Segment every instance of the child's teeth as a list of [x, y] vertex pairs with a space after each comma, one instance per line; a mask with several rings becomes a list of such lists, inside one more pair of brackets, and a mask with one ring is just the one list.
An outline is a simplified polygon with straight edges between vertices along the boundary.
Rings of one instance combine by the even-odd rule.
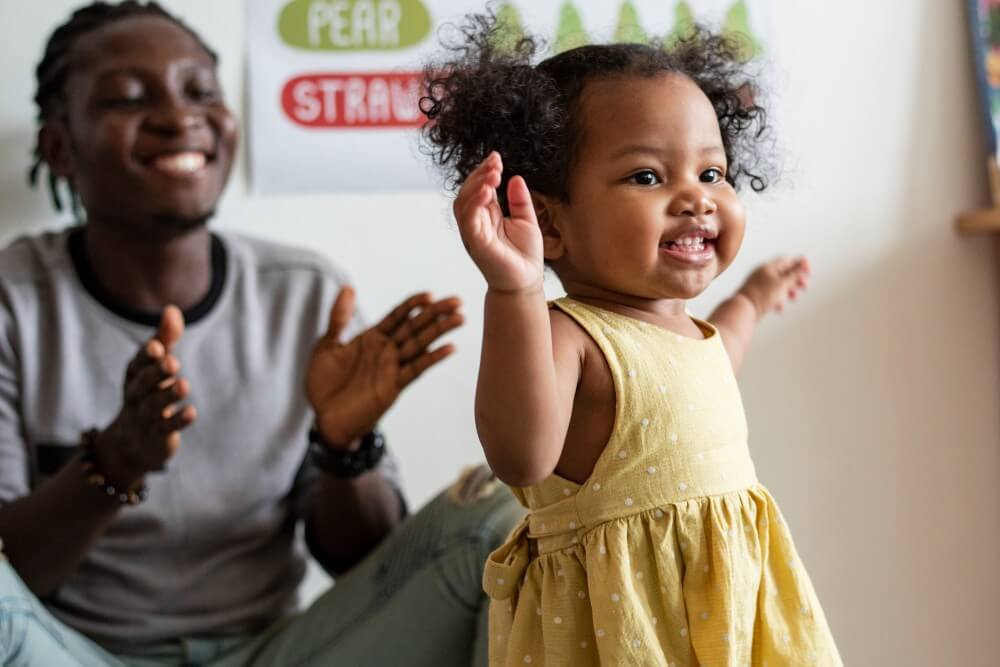
[[695, 252], [704, 250], [705, 237], [684, 237], [668, 243], [678, 249]]

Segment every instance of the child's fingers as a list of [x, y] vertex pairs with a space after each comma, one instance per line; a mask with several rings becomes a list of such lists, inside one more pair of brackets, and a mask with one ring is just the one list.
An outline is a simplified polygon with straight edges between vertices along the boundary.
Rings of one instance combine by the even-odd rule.
[[511, 218], [517, 218], [535, 223], [537, 223], [535, 211], [527, 185], [523, 178], [519, 176], [514, 176], [508, 184], [507, 191], [507, 197]]
[[454, 205], [454, 211], [457, 217], [464, 217], [473, 209], [487, 205], [495, 196], [495, 189], [501, 182], [501, 173], [498, 168], [475, 173], [466, 180], [461, 189]]
[[462, 199], [463, 192], [469, 193], [475, 191], [482, 183], [487, 183], [493, 186], [499, 185], [500, 180], [502, 173], [502, 166], [499, 159], [499, 155], [494, 152], [480, 163], [465, 179], [459, 193], [459, 199]]

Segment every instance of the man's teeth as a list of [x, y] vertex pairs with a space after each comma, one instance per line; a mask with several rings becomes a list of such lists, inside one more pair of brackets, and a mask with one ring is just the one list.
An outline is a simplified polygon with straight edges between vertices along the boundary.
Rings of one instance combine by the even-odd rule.
[[183, 174], [187, 174], [195, 172], [204, 167], [206, 163], [206, 158], [204, 154], [199, 152], [185, 152], [167, 155], [156, 158], [153, 163], [156, 168], [169, 172]]

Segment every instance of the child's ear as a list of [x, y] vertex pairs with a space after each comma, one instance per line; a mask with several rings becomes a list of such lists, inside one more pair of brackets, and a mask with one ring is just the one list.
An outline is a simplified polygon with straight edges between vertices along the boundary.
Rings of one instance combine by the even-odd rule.
[[37, 144], [40, 157], [45, 161], [50, 171], [54, 176], [68, 180], [72, 178], [74, 171], [74, 164], [68, 132], [63, 124], [57, 123], [45, 122], [39, 130]]
[[559, 259], [564, 254], [565, 248], [563, 237], [559, 227], [560, 219], [558, 203], [548, 196], [533, 192], [531, 192], [532, 200], [543, 239], [543, 254], [546, 261], [553, 261]]

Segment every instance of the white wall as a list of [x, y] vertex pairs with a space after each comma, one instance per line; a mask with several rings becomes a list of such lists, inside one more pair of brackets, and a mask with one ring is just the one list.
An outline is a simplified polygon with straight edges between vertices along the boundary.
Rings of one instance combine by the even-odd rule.
[[[989, 238], [959, 239], [951, 230], [955, 212], [985, 202], [984, 162], [961, 3], [936, 0], [773, 0], [773, 55], [780, 68], [777, 101], [788, 159], [786, 178], [768, 197], [750, 200], [752, 223], [745, 251], [730, 275], [725, 275], [695, 309], [703, 312], [757, 262], [783, 251], [805, 251], [815, 264], [814, 288], [792, 312], [763, 326], [742, 380], [759, 474], [779, 500], [797, 538], [848, 665], [1000, 665], [1000, 575], [1000, 403], [996, 276]], [[458, 464], [480, 460], [471, 415], [483, 287], [454, 234], [446, 199], [434, 194], [340, 195], [257, 199], [248, 197], [244, 173], [238, 173], [225, 200], [219, 225], [322, 248], [352, 272], [368, 314], [379, 314], [415, 286], [465, 297], [470, 324], [455, 338], [461, 352], [407, 393], [386, 423], [394, 446], [404, 462], [410, 496], [421, 503], [453, 476]], [[67, 0], [0, 0], [0, 70], [4, 87], [0, 108], [0, 238], [55, 224], [43, 192], [32, 193], [23, 185], [33, 135], [32, 72], [45, 35], [76, 4]], [[223, 78], [234, 107], [242, 97], [243, 19], [239, 0], [169, 0], [165, 3], [190, 20], [222, 54]]]

